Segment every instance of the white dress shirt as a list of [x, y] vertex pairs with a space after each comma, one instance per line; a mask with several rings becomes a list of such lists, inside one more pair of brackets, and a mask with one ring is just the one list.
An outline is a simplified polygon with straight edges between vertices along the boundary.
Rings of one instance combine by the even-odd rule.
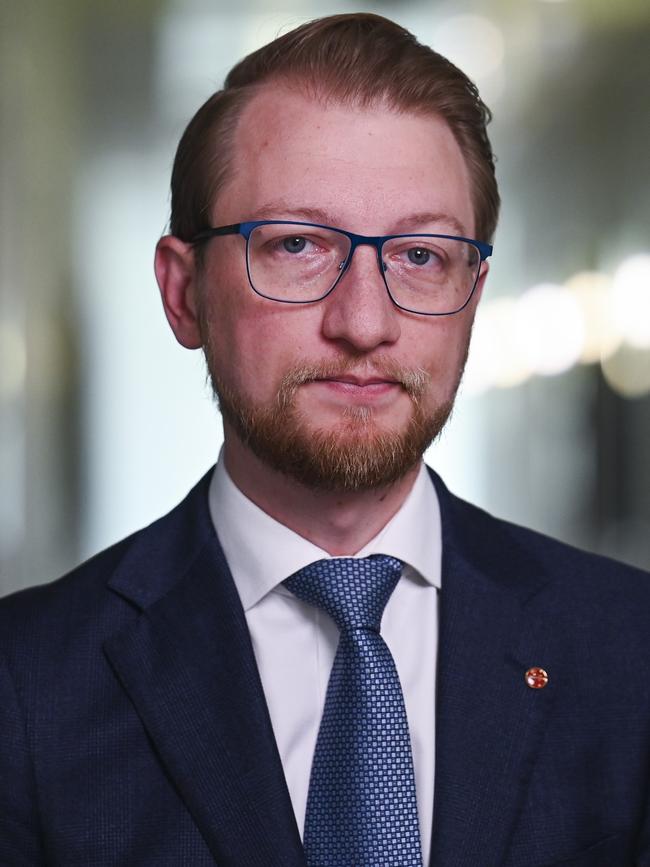
[[[222, 452], [210, 484], [209, 501], [212, 518], [242, 603], [296, 820], [302, 837], [312, 760], [339, 633], [332, 619], [324, 612], [294, 597], [280, 582], [301, 568], [330, 555], [271, 517], [247, 498], [234, 484], [226, 471]], [[418, 809], [424, 864], [428, 864], [432, 831], [435, 727], [435, 685], [438, 633], [438, 595], [441, 579], [441, 536], [439, 503], [424, 463], [405, 502], [385, 527], [355, 557], [380, 553], [399, 558], [407, 565], [385, 609], [380, 631], [393, 656], [403, 690], [413, 753]]]

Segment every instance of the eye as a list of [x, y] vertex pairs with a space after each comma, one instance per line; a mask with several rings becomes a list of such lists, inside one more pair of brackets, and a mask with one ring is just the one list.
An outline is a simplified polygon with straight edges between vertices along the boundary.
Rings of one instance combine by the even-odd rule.
[[283, 248], [289, 253], [298, 253], [303, 252], [306, 246], [307, 242], [305, 238], [301, 236], [283, 238], [282, 244]]
[[431, 257], [430, 251], [421, 247], [415, 247], [408, 249], [407, 254], [409, 260], [412, 264], [419, 265], [424, 265], [428, 263]]

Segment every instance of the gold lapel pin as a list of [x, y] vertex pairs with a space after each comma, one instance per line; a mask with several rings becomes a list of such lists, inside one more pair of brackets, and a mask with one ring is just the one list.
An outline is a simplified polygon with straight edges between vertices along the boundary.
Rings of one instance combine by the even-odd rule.
[[549, 678], [547, 673], [543, 668], [537, 667], [530, 667], [525, 674], [526, 685], [532, 689], [542, 689], [548, 684]]

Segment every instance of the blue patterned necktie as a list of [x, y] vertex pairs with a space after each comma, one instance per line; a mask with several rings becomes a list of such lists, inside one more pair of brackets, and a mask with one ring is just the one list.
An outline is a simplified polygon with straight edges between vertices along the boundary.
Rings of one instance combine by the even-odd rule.
[[304, 845], [309, 867], [422, 867], [414, 774], [408, 725], [400, 682], [392, 655], [379, 633], [384, 608], [399, 579], [402, 567], [401, 561], [383, 554], [362, 559], [344, 558], [316, 561], [285, 580], [284, 584], [297, 597], [327, 612], [340, 629], [340, 638], [329, 681], [324, 708], [313, 759], [305, 820]]

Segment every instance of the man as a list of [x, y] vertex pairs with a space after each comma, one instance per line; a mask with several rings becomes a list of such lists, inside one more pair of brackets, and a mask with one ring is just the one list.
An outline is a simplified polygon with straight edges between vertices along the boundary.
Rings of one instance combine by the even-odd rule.
[[452, 496], [421, 457], [448, 417], [463, 369], [474, 315], [485, 282], [499, 203], [483, 105], [466, 76], [396, 25], [377, 16], [358, 14], [323, 19], [294, 30], [242, 61], [191, 122], [179, 146], [172, 178], [172, 232], [157, 245], [156, 270], [167, 318], [181, 345], [203, 349], [224, 420], [225, 445], [216, 467], [171, 514], [95, 558], [59, 582], [12, 596], [0, 608], [3, 662], [1, 671], [0, 863], [14, 865], [412, 865], [650, 865], [648, 794], [650, 749], [649, 576], [497, 520]]

